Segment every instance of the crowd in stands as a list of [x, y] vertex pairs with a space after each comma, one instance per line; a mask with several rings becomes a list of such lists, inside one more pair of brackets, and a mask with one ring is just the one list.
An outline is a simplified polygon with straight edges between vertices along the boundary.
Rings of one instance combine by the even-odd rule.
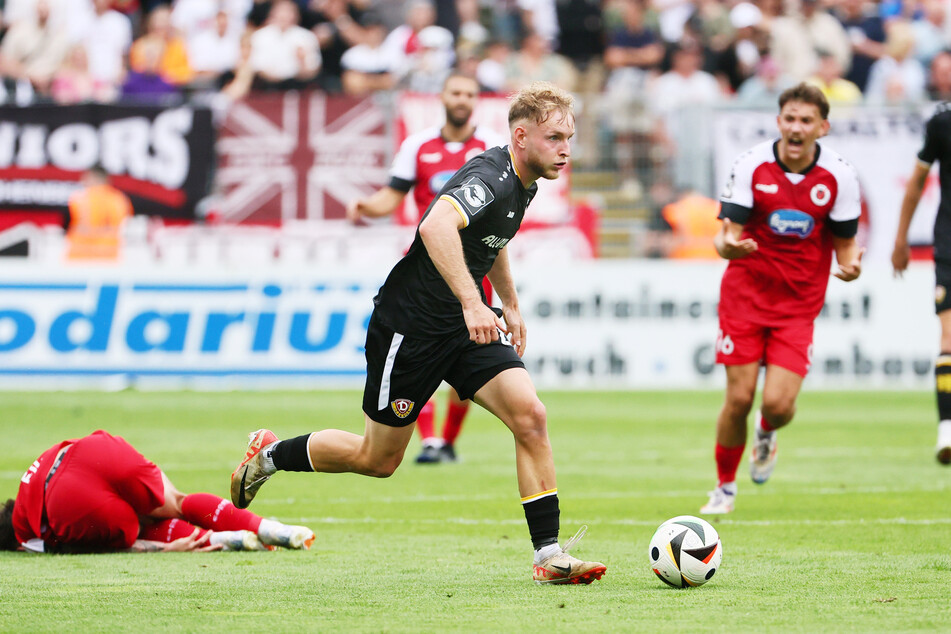
[[454, 66], [477, 77], [486, 92], [505, 92], [536, 79], [546, 79], [579, 93], [607, 91], [614, 106], [612, 116], [621, 134], [643, 132], [646, 111], [663, 114], [684, 105], [735, 99], [746, 104], [771, 100], [789, 84], [805, 79], [819, 85], [834, 103], [891, 103], [951, 97], [951, 24], [942, 0], [416, 0], [4, 0], [0, 60], [5, 100], [20, 103], [47, 99], [65, 103], [127, 99], [163, 99], [197, 91], [223, 91], [238, 99], [249, 91], [316, 88], [333, 93], [363, 94], [392, 88], [437, 93], [443, 79]]
[[[452, 68], [476, 77], [485, 92], [506, 93], [537, 79], [549, 80], [581, 96], [579, 132], [594, 118], [609, 132], [614, 165], [636, 183], [668, 183], [667, 191], [650, 195], [655, 200], [672, 199], [674, 187], [662, 175], [674, 156], [686, 161], [700, 154], [678, 151], [678, 146], [697, 140], [696, 129], [683, 115], [684, 108], [729, 102], [773, 108], [780, 91], [802, 80], [816, 83], [834, 104], [902, 104], [951, 98], [951, 24], [944, 0], [0, 0], [3, 33], [0, 39], [0, 102], [13, 103], [143, 100], [159, 103], [203, 93], [240, 99], [252, 92], [313, 89], [359, 96], [391, 89], [437, 93]], [[591, 103], [601, 104], [592, 117]]]

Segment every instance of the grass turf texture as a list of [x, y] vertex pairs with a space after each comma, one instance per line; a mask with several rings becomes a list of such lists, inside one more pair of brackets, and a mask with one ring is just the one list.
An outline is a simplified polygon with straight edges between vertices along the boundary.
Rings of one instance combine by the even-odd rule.
[[[942, 631], [951, 619], [951, 472], [934, 461], [933, 395], [922, 393], [804, 393], [795, 424], [780, 434], [779, 464], [769, 484], [759, 487], [748, 481], [746, 455], [741, 470], [736, 512], [714, 523], [724, 541], [723, 569], [702, 589], [666, 588], [648, 568], [646, 550], [656, 525], [677, 514], [696, 514], [715, 478], [712, 439], [720, 393], [544, 393], [558, 470], [563, 542], [584, 522], [591, 528], [575, 554], [607, 563], [608, 575], [590, 586], [537, 586], [530, 581], [530, 544], [515, 484], [513, 442], [502, 424], [474, 407], [457, 446], [463, 461], [454, 465], [415, 466], [415, 440], [397, 474], [385, 481], [350, 475], [279, 474], [264, 487], [251, 508], [260, 514], [313, 527], [319, 538], [310, 552], [42, 556], [0, 552], [0, 630], [5, 631], [496, 631]], [[0, 497], [13, 497], [21, 474], [37, 455], [55, 442], [103, 428], [123, 436], [163, 468], [180, 489], [228, 495], [228, 476], [243, 454], [246, 432], [265, 425], [284, 438], [329, 426], [361, 432], [358, 393], [121, 393], [0, 394], [4, 451], [0, 461]]]

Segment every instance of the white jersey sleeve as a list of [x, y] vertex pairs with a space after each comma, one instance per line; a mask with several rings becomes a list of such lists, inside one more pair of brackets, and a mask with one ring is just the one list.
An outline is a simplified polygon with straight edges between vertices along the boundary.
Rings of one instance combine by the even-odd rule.
[[411, 183], [415, 183], [416, 175], [417, 156], [423, 143], [439, 135], [439, 129], [435, 128], [421, 131], [404, 139], [393, 161], [390, 171], [390, 177]]
[[721, 193], [720, 198], [721, 203], [735, 205], [748, 209], [752, 209], [753, 203], [752, 179], [755, 168], [762, 163], [755, 148], [742, 154], [736, 158], [731, 169], [730, 175]]
[[[824, 165], [835, 177], [838, 191], [833, 207], [829, 215], [830, 220], [834, 222], [846, 222], [858, 219], [861, 214], [861, 197], [859, 180], [855, 168], [835, 152], [829, 152], [830, 156], [828, 161], [823, 161]], [[822, 152], [826, 153], [827, 149], [823, 148]]]

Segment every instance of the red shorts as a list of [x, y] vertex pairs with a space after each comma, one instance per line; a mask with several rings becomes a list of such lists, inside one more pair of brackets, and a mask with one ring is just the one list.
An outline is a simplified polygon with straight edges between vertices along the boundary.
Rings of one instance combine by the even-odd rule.
[[716, 362], [725, 365], [742, 365], [759, 362], [765, 365], [775, 365], [791, 371], [803, 377], [807, 375], [811, 365], [814, 322], [800, 322], [787, 325], [770, 327], [751, 323], [747, 321], [727, 318], [721, 315], [716, 346]]
[[130, 548], [139, 535], [139, 516], [149, 514], [164, 503], [164, 486], [160, 470], [155, 464], [145, 458], [123, 439], [98, 430], [70, 446], [54, 476], [50, 479], [46, 494], [46, 517], [55, 542], [119, 549]]

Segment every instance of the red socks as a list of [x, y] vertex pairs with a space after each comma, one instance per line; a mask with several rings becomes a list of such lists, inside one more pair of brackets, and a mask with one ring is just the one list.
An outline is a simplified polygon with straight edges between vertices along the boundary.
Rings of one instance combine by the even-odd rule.
[[217, 496], [205, 493], [196, 493], [185, 496], [182, 503], [182, 514], [184, 519], [191, 524], [216, 531], [248, 530], [257, 533], [262, 518], [247, 510], [238, 509], [231, 502]]
[[718, 481], [718, 486], [735, 481], [737, 470], [745, 448], [745, 444], [735, 447], [724, 447], [717, 443], [715, 447], [715, 458], [717, 467]]
[[448, 405], [448, 411], [443, 431], [443, 436], [446, 445], [453, 445], [460, 432], [465, 417], [469, 409], [470, 400], [458, 404], [451, 400]]
[[434, 412], [435, 408], [433, 400], [429, 400], [422, 408], [419, 413], [416, 423], [421, 440], [425, 440], [434, 437]]

